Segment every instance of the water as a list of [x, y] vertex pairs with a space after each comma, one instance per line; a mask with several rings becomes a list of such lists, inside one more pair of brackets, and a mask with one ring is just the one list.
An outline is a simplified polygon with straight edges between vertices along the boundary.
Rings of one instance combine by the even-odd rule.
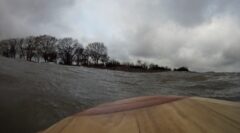
[[98, 104], [131, 97], [153, 95], [169, 95], [192, 96], [197, 96], [206, 97], [236, 101], [240, 101], [240, 73], [196, 73], [174, 72], [152, 73], [133, 73], [105, 70], [101, 70], [90, 68], [67, 66], [63, 66], [52, 64], [39, 64], [4, 58], [0, 57], [0, 127], [0, 133], [32, 133], [46, 128], [52, 124], [65, 117], [83, 110]]

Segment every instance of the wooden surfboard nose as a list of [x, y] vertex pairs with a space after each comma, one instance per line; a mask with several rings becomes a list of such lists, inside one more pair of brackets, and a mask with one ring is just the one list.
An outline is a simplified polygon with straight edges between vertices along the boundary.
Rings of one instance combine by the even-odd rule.
[[156, 105], [166, 104], [167, 103], [172, 102], [186, 98], [188, 97], [174, 96], [146, 96], [144, 97], [131, 98], [129, 99], [121, 100], [114, 102], [100, 105], [96, 107], [86, 110], [83, 112], [78, 113], [77, 115], [92, 115], [105, 114], [119, 112], [132, 110], [141, 108], [148, 107]]
[[240, 103], [206, 98], [192, 97], [161, 96], [148, 96], [146, 97], [140, 97], [123, 100], [118, 101], [101, 105], [98, 106], [66, 118], [53, 125], [41, 133], [240, 133]]

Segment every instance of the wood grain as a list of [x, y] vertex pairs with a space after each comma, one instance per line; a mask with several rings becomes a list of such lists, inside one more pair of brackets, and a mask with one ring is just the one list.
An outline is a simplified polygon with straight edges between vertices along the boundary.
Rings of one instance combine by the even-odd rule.
[[102, 105], [96, 107], [66, 118], [42, 132], [43, 133], [240, 133], [240, 103], [205, 98], [191, 97], [167, 97], [155, 96], [153, 97], [143, 97], [124, 100]]

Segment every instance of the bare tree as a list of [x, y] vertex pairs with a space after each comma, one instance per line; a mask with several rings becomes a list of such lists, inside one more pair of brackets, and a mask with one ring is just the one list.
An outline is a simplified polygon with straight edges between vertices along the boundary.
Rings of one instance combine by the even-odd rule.
[[25, 40], [24, 38], [20, 38], [18, 39], [17, 40], [17, 52], [19, 55], [20, 60], [21, 58], [25, 58], [25, 42], [24, 44]]
[[89, 57], [91, 57], [91, 59], [96, 63], [94, 64], [98, 64], [100, 59], [102, 58], [103, 59], [102, 61], [108, 57], [107, 54], [107, 49], [103, 43], [99, 42], [96, 42], [88, 44], [88, 46], [86, 48], [87, 54], [88, 52]]
[[84, 49], [82, 55], [81, 61], [82, 65], [89, 65], [89, 55], [86, 49]]
[[72, 65], [73, 58], [75, 54], [75, 50], [77, 46], [78, 42], [77, 40], [73, 40], [72, 38], [62, 38], [64, 39], [60, 39], [58, 42], [57, 49], [58, 47], [58, 54], [61, 59], [65, 65]]
[[1, 55], [6, 56], [4, 57], [9, 57], [9, 41], [7, 40], [2, 40], [0, 43], [0, 49]]
[[16, 51], [17, 43], [17, 39], [9, 39], [9, 44], [10, 46], [9, 50], [9, 54], [10, 58], [15, 58], [16, 56]]
[[100, 57], [100, 61], [104, 64], [106, 64], [108, 62], [110, 57], [106, 54], [105, 54]]
[[2, 55], [7, 57], [14, 58], [16, 57], [17, 39], [9, 39], [1, 41], [1, 51]]
[[52, 61], [56, 60], [56, 45], [55, 45], [57, 41], [58, 40], [54, 37], [47, 35], [44, 35], [36, 37], [36, 43], [38, 46], [38, 54], [40, 54], [40, 55], [44, 60], [46, 62]]
[[32, 61], [32, 59], [34, 56], [36, 52], [36, 47], [35, 43], [36, 45], [35, 40], [36, 42], [35, 37], [31, 36], [29, 37], [27, 37], [26, 40], [26, 47], [25, 48], [27, 61]]
[[109, 59], [107, 63], [106, 62], [106, 67], [117, 67], [121, 65], [122, 64], [118, 61], [113, 59]]
[[81, 63], [82, 61], [84, 57], [83, 58], [84, 54], [83, 56], [84, 49], [82, 45], [78, 43], [76, 47], [75, 52], [76, 60], [75, 58], [77, 65], [80, 65], [80, 61]]

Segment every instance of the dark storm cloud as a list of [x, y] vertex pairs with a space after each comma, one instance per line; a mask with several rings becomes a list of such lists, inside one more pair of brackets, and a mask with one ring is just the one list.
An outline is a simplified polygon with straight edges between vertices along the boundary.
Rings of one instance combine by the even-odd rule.
[[[187, 65], [195, 70], [206, 71], [216, 70], [217, 71], [240, 71], [240, 61], [238, 57], [240, 52], [239, 45], [240, 41], [239, 13], [237, 12], [239, 9], [240, 1], [232, 0], [228, 1], [214, 0], [210, 1], [205, 0], [201, 1], [195, 0], [183, 0], [179, 1], [173, 0], [167, 1], [158, 1], [153, 4], [142, 3], [137, 5], [144, 5], [144, 9], [139, 6], [134, 9], [134, 5], [131, 9], [137, 10], [136, 12], [144, 11], [144, 15], [135, 14], [134, 11], [128, 24], [131, 29], [130, 31], [125, 32], [129, 41], [128, 46], [130, 47], [129, 52], [131, 59], [142, 59], [147, 61], [149, 60], [157, 62], [160, 64], [167, 64], [173, 66], [178, 66]], [[141, 21], [136, 25], [130, 23], [135, 20]], [[147, 11], [145, 6], [149, 7]]]
[[73, 1], [57, 0], [50, 0], [52, 1], [46, 0], [5, 0], [4, 3], [5, 7], [7, 7], [7, 12], [17, 17], [19, 17], [24, 19], [28, 19], [28, 21], [36, 23], [42, 23], [48, 21], [53, 21], [57, 19], [57, 16], [61, 15], [61, 9], [65, 9], [64, 8], [72, 5], [73, 3]]
[[[49, 32], [49, 30], [39, 29], [42, 27], [47, 29], [48, 25], [55, 24], [59, 24], [58, 21], [62, 21], [60, 19], [64, 13], [64, 12], [67, 8], [72, 6], [75, 2], [72, 0], [67, 0], [69, 1], [63, 0], [1, 0], [0, 3], [0, 21], [1, 19], [0, 26], [0, 37], [3, 38], [18, 36], [26, 36], [26, 34], [40, 34], [37, 32], [46, 31], [44, 32]], [[32, 31], [34, 30], [39, 30], [37, 31]]]
[[190, 0], [192, 1], [186, 0], [182, 0], [178, 1], [174, 0], [166, 0], [168, 1], [163, 1], [163, 4], [166, 5], [165, 8], [165, 10], [168, 15], [168, 17], [181, 24], [185, 26], [191, 26], [199, 24], [205, 21], [206, 17], [205, 15], [209, 12], [208, 11], [209, 4], [211, 4], [212, 3], [207, 0]]
[[77, 38], [86, 45], [90, 41], [103, 41], [108, 47], [110, 56], [123, 61], [133, 61], [141, 59], [147, 62], [156, 62], [161, 65], [168, 65], [174, 67], [185, 65], [195, 70], [202, 71], [240, 71], [240, 24], [240, 0], [153, 0], [149, 1], [145, 0], [103, 0], [99, 1], [95, 0], [67, 0], [0, 0], [0, 38], [14, 37], [41, 34], [51, 34], [58, 37], [69, 36]]

